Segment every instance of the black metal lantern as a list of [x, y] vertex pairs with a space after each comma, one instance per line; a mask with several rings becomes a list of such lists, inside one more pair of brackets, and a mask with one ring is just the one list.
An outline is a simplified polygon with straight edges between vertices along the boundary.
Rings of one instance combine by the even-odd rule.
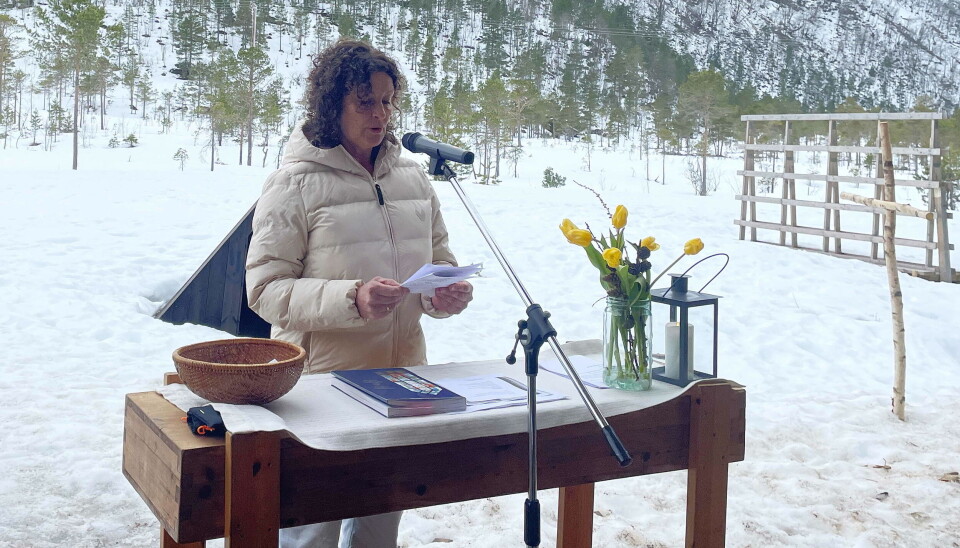
[[[652, 375], [654, 379], [682, 387], [696, 380], [717, 377], [718, 304], [719, 296], [687, 290], [688, 276], [671, 274], [671, 285], [664, 289], [657, 289], [650, 291], [653, 303], [661, 303], [670, 306], [669, 318], [670, 322], [665, 325], [664, 340], [664, 366], [652, 368]], [[691, 308], [713, 306], [712, 318], [703, 314], [698, 314], [700, 320], [705, 320], [713, 325], [707, 330], [712, 331], [712, 352], [707, 350], [707, 345], [695, 345], [694, 326], [690, 320]], [[706, 361], [702, 356], [712, 354], [711, 371], [696, 370], [695, 366]], [[694, 348], [701, 348], [701, 352], [696, 352]]]

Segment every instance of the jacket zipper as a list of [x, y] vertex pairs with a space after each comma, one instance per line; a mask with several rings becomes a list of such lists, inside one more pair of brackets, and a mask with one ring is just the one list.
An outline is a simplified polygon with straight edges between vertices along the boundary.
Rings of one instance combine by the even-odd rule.
[[[394, 264], [394, 280], [399, 276], [399, 262], [396, 243], [393, 229], [389, 214], [385, 207], [385, 202], [382, 190], [378, 182], [378, 179], [374, 176], [373, 180], [378, 202], [383, 208], [382, 210], [386, 225], [392, 249]], [[399, 311], [393, 317], [393, 343], [391, 364], [397, 364], [397, 353], [399, 345]]]

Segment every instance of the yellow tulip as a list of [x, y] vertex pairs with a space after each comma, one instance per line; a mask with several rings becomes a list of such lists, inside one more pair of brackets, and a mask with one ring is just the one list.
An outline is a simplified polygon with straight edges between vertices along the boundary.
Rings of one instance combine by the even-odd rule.
[[570, 230], [575, 230], [579, 228], [569, 219], [565, 218], [562, 222], [559, 227], [562, 232], [566, 235]]
[[646, 247], [651, 251], [655, 251], [659, 249], [660, 245], [655, 242], [655, 237], [651, 236], [648, 236], [641, 241], [641, 246]]
[[614, 228], [619, 229], [623, 228], [627, 222], [628, 212], [626, 207], [622, 205], [618, 205], [616, 208], [611, 220]]
[[692, 239], [685, 243], [684, 248], [684, 253], [687, 255], [695, 255], [704, 249], [704, 244], [700, 238], [696, 238]]
[[622, 254], [621, 250], [617, 248], [608, 248], [603, 251], [602, 255], [607, 264], [611, 268], [616, 268], [619, 266]]
[[590, 231], [581, 229], [573, 229], [566, 232], [565, 236], [570, 243], [583, 247], [590, 246], [593, 239], [593, 235]]

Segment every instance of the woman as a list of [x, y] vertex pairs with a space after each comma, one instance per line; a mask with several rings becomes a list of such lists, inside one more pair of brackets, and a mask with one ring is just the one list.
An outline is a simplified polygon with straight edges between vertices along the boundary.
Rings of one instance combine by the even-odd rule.
[[[405, 81], [395, 61], [363, 42], [342, 40], [316, 56], [308, 82], [306, 122], [293, 134], [286, 148], [283, 165], [268, 178], [256, 209], [246, 267], [249, 306], [272, 325], [272, 337], [300, 344], [307, 352], [306, 373], [346, 369], [413, 366], [426, 363], [425, 340], [418, 321], [423, 313], [441, 318], [462, 312], [472, 298], [472, 286], [464, 281], [436, 291], [434, 298], [412, 294], [397, 281], [406, 279], [425, 263], [455, 264], [435, 192], [419, 164], [400, 157], [400, 146], [393, 132], [392, 117]], [[344, 521], [345, 547], [395, 547], [400, 516], [399, 512]], [[282, 545], [336, 547], [340, 532], [339, 521], [282, 530]]]

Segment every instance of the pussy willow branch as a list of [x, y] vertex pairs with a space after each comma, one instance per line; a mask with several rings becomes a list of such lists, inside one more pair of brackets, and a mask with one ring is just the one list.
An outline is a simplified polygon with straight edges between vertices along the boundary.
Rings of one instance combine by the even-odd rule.
[[581, 183], [580, 183], [573, 178], [573, 182], [577, 185], [589, 191], [594, 194], [606, 211], [609, 218], [613, 218], [609, 208], [603, 199], [599, 194], [599, 193], [590, 187]]

